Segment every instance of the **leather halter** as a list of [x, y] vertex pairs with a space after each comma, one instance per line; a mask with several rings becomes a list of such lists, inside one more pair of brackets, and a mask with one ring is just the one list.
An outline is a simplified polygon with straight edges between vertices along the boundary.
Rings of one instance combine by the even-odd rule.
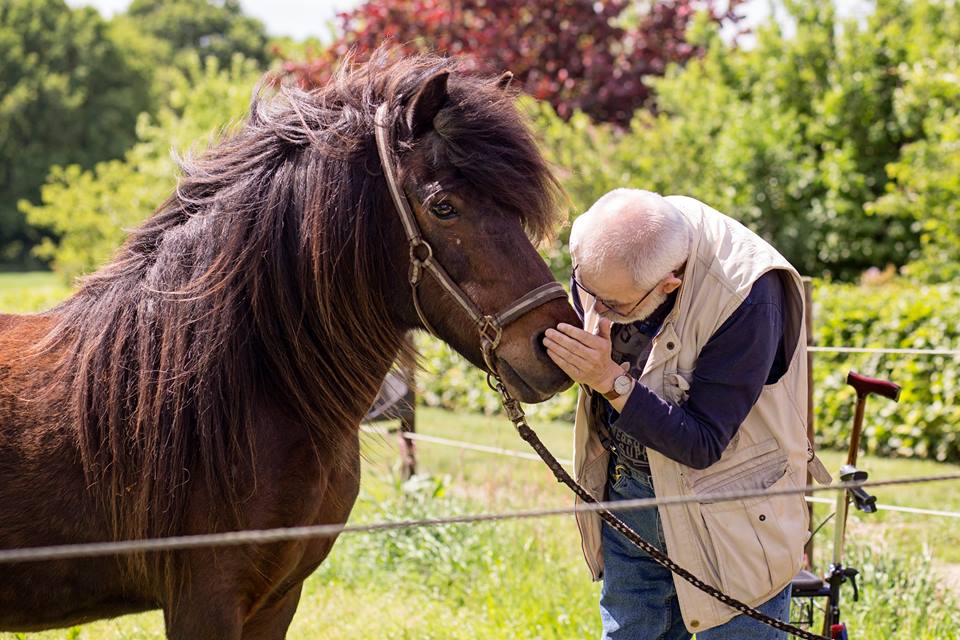
[[480, 335], [481, 350], [490, 373], [496, 373], [493, 353], [500, 343], [504, 327], [532, 310], [554, 299], [567, 299], [567, 293], [559, 283], [554, 281], [542, 285], [526, 293], [499, 313], [485, 315], [436, 260], [432, 247], [424, 237], [406, 195], [397, 181], [392, 143], [392, 131], [395, 120], [390, 117], [390, 108], [386, 102], [378, 107], [375, 117], [375, 134], [380, 161], [391, 195], [404, 229], [409, 247], [409, 281], [414, 307], [425, 329], [435, 336], [440, 337], [427, 318], [420, 304], [418, 290], [425, 272], [429, 272], [450, 297], [454, 299], [474, 323]]

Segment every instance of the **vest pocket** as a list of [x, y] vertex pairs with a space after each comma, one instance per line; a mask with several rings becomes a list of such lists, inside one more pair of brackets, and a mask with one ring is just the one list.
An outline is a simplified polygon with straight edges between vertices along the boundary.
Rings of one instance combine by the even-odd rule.
[[[806, 511], [802, 496], [794, 494], [778, 496], [750, 498], [745, 500], [702, 504], [700, 509], [703, 520], [716, 560], [721, 590], [738, 599], [750, 602], [769, 593], [774, 587], [792, 578], [806, 538], [806, 528], [802, 520]], [[752, 486], [775, 491], [795, 487], [792, 474], [781, 461], [779, 477], [773, 476], [773, 482], [764, 486]], [[727, 487], [724, 492], [748, 490], [742, 486], [735, 489]]]
[[760, 489], [764, 489], [777, 480], [786, 468], [788, 456], [780, 447], [776, 439], [770, 438], [762, 442], [745, 446], [740, 445], [740, 431], [726, 449], [718, 462], [704, 470], [686, 469], [684, 475], [690, 491], [701, 496], [716, 493]]

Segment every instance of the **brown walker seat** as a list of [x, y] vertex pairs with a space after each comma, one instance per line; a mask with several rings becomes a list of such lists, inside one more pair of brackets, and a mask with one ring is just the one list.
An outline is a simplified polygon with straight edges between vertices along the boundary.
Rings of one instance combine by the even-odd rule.
[[848, 373], [847, 383], [855, 389], [858, 396], [862, 397], [873, 393], [898, 401], [901, 390], [900, 386], [892, 382], [880, 379], [868, 377], [852, 371]]
[[811, 597], [827, 595], [829, 592], [829, 587], [822, 579], [807, 570], [801, 569], [792, 580], [792, 597]]

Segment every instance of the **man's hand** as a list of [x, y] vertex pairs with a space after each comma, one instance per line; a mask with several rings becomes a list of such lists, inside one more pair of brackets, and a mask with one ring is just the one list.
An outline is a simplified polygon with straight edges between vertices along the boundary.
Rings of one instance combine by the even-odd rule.
[[611, 321], [601, 317], [596, 336], [581, 329], [565, 323], [558, 324], [557, 329], [547, 329], [543, 343], [551, 359], [559, 367], [574, 381], [585, 385], [601, 393], [606, 393], [612, 389], [614, 379], [623, 373], [623, 369], [612, 360], [610, 335]]

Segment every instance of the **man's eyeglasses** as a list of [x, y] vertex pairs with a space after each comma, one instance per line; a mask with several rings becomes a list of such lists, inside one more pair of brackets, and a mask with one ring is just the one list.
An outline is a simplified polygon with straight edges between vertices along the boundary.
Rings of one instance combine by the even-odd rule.
[[598, 302], [603, 306], [621, 316], [626, 317], [631, 315], [659, 286], [660, 281], [626, 312], [621, 311], [618, 307], [620, 307], [627, 303], [611, 301], [601, 298], [592, 291], [584, 286], [576, 275], [579, 264], [573, 267], [572, 280], [575, 286], [592, 297], [594, 301], [594, 307]]

